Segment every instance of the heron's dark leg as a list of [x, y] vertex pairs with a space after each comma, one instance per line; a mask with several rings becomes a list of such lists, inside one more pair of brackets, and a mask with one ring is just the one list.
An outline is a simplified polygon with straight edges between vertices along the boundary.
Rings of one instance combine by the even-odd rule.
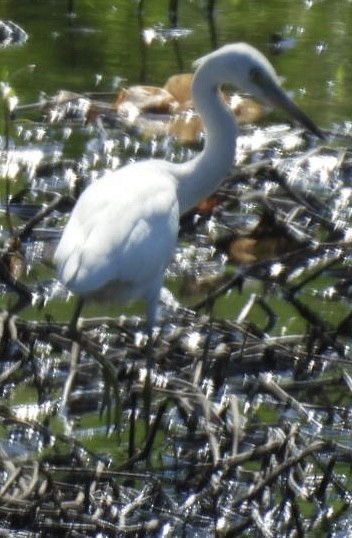
[[152, 382], [151, 377], [154, 364], [153, 349], [153, 329], [155, 325], [156, 315], [159, 297], [159, 292], [153, 296], [153, 297], [146, 301], [147, 305], [147, 341], [145, 349], [146, 355], [146, 375], [143, 392], [144, 407], [145, 413], [145, 419], [146, 436], [147, 438], [150, 430], [151, 407], [152, 399]]
[[143, 400], [145, 419], [145, 426], [146, 438], [147, 440], [150, 429], [151, 412], [152, 394], [152, 384], [151, 377], [153, 365], [153, 357], [152, 338], [150, 333], [148, 331], [148, 338], [145, 349], [146, 357], [146, 376], [144, 381], [143, 394]]
[[68, 328], [69, 334], [73, 334], [77, 333], [77, 323], [82, 309], [84, 304], [84, 299], [80, 296], [77, 301], [75, 309], [71, 320], [69, 323]]

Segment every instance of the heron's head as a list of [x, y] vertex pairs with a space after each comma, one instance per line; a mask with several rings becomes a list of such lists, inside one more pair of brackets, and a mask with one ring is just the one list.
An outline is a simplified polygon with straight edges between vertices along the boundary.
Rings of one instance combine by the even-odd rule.
[[207, 68], [212, 74], [213, 81], [218, 85], [227, 84], [232, 84], [237, 87], [240, 91], [247, 93], [260, 100], [273, 106], [280, 107], [298, 121], [305, 127], [319, 137], [324, 138], [323, 134], [319, 129], [294, 103], [280, 86], [280, 81], [273, 67], [264, 55], [260, 53], [257, 49], [245, 43], [237, 43], [227, 45], [197, 60], [196, 65], [199, 68]]

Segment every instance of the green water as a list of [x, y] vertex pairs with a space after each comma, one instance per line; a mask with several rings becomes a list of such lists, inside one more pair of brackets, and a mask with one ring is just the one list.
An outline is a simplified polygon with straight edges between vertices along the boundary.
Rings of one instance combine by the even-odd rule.
[[[130, 83], [144, 82], [160, 85], [169, 76], [177, 72], [190, 70], [193, 61], [211, 49], [226, 43], [243, 40], [252, 44], [271, 56], [271, 60], [284, 80], [287, 89], [297, 94], [298, 101], [317, 122], [326, 127], [351, 117], [350, 102], [352, 75], [349, 66], [352, 44], [351, 28], [352, 6], [348, 0], [293, 1], [219, 0], [215, 3], [214, 18], [209, 21], [205, 14], [204, 2], [179, 0], [178, 25], [182, 35], [171, 40], [164, 32], [170, 29], [168, 2], [145, 0], [142, 11], [138, 13], [137, 2], [127, 0], [118, 2], [79, 0], [75, 1], [75, 16], [67, 16], [67, 2], [60, 0], [38, 1], [16, 0], [1, 0], [0, 5], [0, 18], [12, 20], [24, 28], [29, 35], [27, 43], [21, 47], [10, 47], [0, 50], [0, 79], [9, 78], [16, 89], [21, 102], [25, 103], [37, 99], [41, 91], [51, 94], [62, 88], [78, 91], [111, 90], [116, 76], [125, 79]], [[275, 32], [293, 41], [293, 46], [281, 55], [270, 55], [268, 43]], [[142, 38], [143, 31], [162, 30], [149, 45]], [[26, 72], [26, 67], [35, 63], [36, 69], [31, 73]]]

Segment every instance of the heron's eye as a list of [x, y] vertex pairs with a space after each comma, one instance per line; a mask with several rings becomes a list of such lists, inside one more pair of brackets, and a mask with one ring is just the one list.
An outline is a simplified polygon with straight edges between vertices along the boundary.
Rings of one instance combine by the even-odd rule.
[[261, 86], [263, 83], [265, 79], [265, 76], [261, 70], [255, 67], [250, 70], [249, 75], [250, 80], [254, 83]]

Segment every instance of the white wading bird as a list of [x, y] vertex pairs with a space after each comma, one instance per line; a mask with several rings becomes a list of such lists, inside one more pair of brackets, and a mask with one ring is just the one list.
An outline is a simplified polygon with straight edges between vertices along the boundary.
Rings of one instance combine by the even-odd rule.
[[165, 270], [172, 257], [178, 236], [180, 216], [215, 191], [231, 168], [234, 161], [238, 127], [234, 118], [219, 94], [219, 88], [224, 84], [230, 84], [262, 101], [282, 108], [313, 133], [322, 138], [321, 132], [307, 116], [293, 103], [279, 85], [278, 78], [271, 64], [259, 51], [245, 43], [238, 43], [225, 46], [199, 59], [192, 86], [192, 95], [195, 106], [203, 121], [206, 133], [205, 147], [201, 153], [190, 161], [180, 164], [172, 163], [164, 160], [152, 159], [127, 165], [116, 171], [107, 172], [83, 192], [76, 204], [59, 243], [54, 257], [58, 270], [58, 277], [69, 289], [84, 298], [115, 301], [124, 304], [142, 297], [147, 305], [147, 323], [149, 335], [155, 323], [157, 306]]

